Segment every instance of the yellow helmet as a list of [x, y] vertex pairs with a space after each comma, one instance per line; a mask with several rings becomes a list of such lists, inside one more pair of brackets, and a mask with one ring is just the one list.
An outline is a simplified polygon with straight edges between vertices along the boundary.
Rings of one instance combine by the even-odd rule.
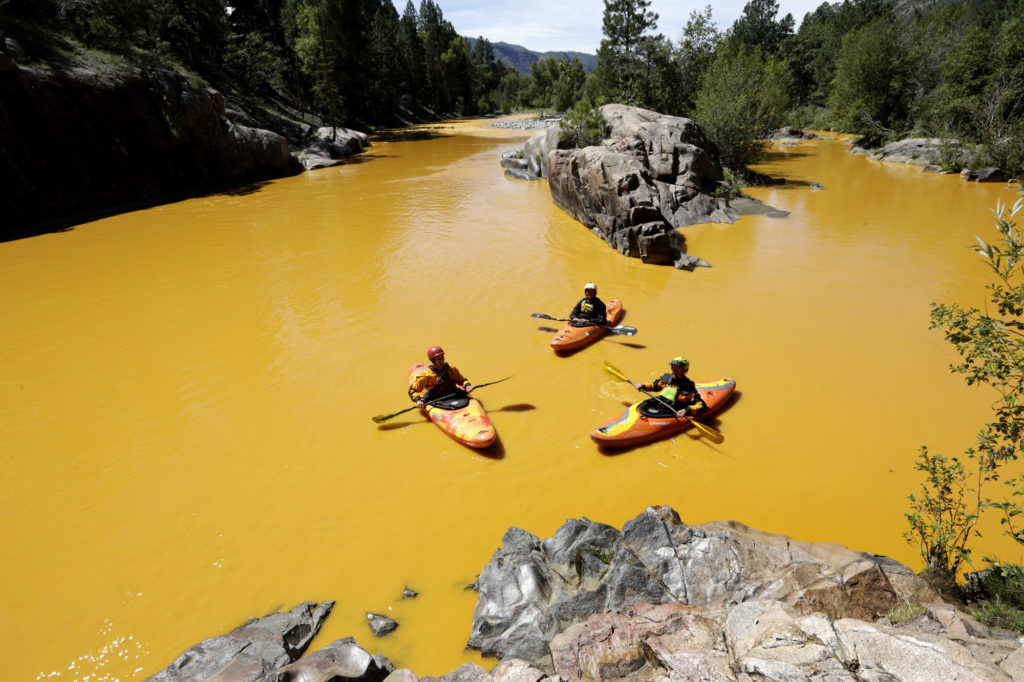
[[670, 366], [678, 366], [682, 368], [684, 372], [688, 371], [689, 367], [689, 363], [688, 359], [683, 356], [677, 356], [670, 361]]

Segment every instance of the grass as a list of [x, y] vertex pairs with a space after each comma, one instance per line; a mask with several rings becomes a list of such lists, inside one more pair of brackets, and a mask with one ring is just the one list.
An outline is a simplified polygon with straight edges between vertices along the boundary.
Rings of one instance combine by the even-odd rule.
[[897, 625], [913, 618], [926, 610], [925, 606], [915, 602], [903, 600], [889, 612], [885, 616], [892, 624]]
[[983, 624], [993, 627], [1009, 630], [1018, 633], [1024, 633], [1024, 612], [1019, 607], [1008, 603], [997, 597], [968, 609], [969, 614]]

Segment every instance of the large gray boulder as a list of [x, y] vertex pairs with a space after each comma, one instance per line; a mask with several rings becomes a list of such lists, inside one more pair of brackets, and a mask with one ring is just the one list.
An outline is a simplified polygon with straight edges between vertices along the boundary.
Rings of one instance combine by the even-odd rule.
[[605, 138], [601, 145], [582, 148], [559, 148], [563, 143], [554, 129], [535, 134], [525, 145], [524, 154], [527, 159], [543, 159], [543, 174], [548, 180], [552, 197], [556, 204], [624, 255], [642, 259], [645, 263], [670, 264], [689, 269], [699, 263], [683, 255], [683, 241], [675, 232], [675, 228], [701, 222], [731, 221], [738, 217], [715, 211], [720, 207], [713, 194], [724, 178], [716, 149], [692, 120], [619, 104], [609, 104], [600, 108], [606, 124], [602, 132]]
[[272, 614], [249, 621], [228, 634], [208, 639], [186, 650], [163, 670], [148, 678], [146, 682], [192, 682], [211, 681], [252, 682], [298, 659], [318, 632], [333, 607], [333, 602], [305, 602], [286, 612]]
[[365, 150], [370, 144], [368, 135], [360, 131], [339, 127], [320, 127], [303, 146], [292, 146], [290, 149], [305, 170], [311, 170], [345, 164], [345, 160]]
[[831, 618], [859, 618], [870, 621], [891, 610], [901, 600], [927, 603], [936, 597], [910, 569], [890, 559], [831, 544], [811, 544], [753, 530], [734, 522], [687, 526], [670, 507], [650, 507], [619, 530], [585, 519], [569, 520], [549, 539], [542, 541], [524, 530], [511, 528], [479, 578], [479, 593], [468, 646], [488, 655], [521, 658], [545, 667], [551, 666], [549, 643], [558, 632], [606, 610], [617, 613], [645, 604], [680, 604], [721, 611], [754, 599], [778, 601], [799, 614], [823, 613]]

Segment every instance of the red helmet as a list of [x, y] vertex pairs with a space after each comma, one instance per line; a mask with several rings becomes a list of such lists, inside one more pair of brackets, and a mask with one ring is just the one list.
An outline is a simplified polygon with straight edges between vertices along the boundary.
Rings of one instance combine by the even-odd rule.
[[431, 360], [435, 358], [436, 356], [444, 354], [444, 350], [438, 346], [434, 346], [429, 348], [427, 352], [427, 357]]

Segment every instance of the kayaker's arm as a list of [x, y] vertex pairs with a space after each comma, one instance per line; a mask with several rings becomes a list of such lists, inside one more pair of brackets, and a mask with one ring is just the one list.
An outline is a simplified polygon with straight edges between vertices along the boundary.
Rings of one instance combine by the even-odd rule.
[[656, 379], [646, 384], [633, 385], [639, 389], [646, 390], [652, 392], [659, 391], [662, 387], [662, 383], [660, 379]]
[[472, 385], [468, 380], [457, 368], [449, 366], [449, 376], [453, 382], [468, 394], [472, 391]]
[[568, 317], [571, 322], [580, 322], [582, 318], [581, 317], [581, 310], [580, 312], [581, 305], [584, 299], [576, 304], [568, 316]]
[[437, 378], [431, 370], [422, 371], [410, 386], [409, 391], [409, 397], [421, 407], [429, 400], [430, 392], [438, 383]]

